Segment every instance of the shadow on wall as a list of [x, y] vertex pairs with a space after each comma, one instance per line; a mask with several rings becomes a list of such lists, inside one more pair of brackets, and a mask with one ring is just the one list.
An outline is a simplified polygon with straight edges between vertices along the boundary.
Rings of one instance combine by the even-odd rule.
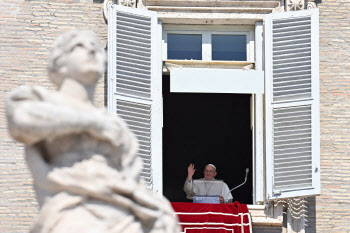
[[307, 213], [306, 211], [307, 218], [306, 216], [305, 231], [307, 233], [316, 233], [316, 197], [308, 197], [307, 200]]
[[[305, 213], [304, 211], [305, 217], [305, 233], [316, 233], [316, 197], [309, 197], [304, 199], [305, 200], [304, 204], [306, 204], [306, 207], [304, 207], [306, 211]], [[299, 218], [294, 218], [290, 216], [288, 216], [287, 212], [290, 211], [290, 210], [287, 203], [283, 208], [283, 220], [282, 227], [284, 231], [283, 232], [291, 231], [292, 232], [300, 232], [303, 227], [301, 224], [302, 223]], [[289, 217], [291, 217], [291, 222], [289, 223], [287, 222]], [[291, 227], [292, 231], [287, 228]], [[300, 216], [302, 215], [297, 215]]]

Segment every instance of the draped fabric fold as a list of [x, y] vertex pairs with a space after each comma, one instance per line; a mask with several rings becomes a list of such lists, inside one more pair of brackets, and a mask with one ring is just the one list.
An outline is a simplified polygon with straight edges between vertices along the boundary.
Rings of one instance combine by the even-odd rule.
[[204, 204], [192, 203], [172, 202], [172, 206], [174, 209], [179, 220], [179, 223], [182, 227], [182, 231], [188, 233], [225, 233], [229, 232], [240, 233], [252, 233], [252, 226], [251, 219], [248, 208], [246, 204], [240, 204], [239, 202], [235, 202], [231, 204]]

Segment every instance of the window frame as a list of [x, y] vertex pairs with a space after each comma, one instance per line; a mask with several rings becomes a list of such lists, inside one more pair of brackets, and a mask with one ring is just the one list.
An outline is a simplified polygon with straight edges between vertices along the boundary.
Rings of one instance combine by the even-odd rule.
[[[211, 61], [211, 34], [230, 35], [246, 35], [247, 45], [247, 62], [256, 62], [256, 70], [263, 71], [263, 36], [262, 31], [263, 26], [262, 22], [257, 22], [256, 25], [237, 26], [233, 25], [216, 26], [210, 25], [171, 25], [163, 24], [162, 47], [162, 57], [163, 61], [167, 61], [167, 34], [202, 34], [202, 61]], [[265, 158], [264, 143], [264, 107], [263, 94], [251, 94], [251, 117], [252, 139], [252, 158], [253, 162], [252, 166], [253, 188], [253, 201], [252, 205], [265, 205], [265, 192], [264, 188], [265, 184], [265, 169], [264, 164]]]
[[[264, 61], [268, 58], [264, 49], [263, 41], [267, 42], [266, 31], [266, 16], [264, 22], [258, 21], [253, 25], [239, 26], [221, 25], [223, 26], [211, 25], [166, 25], [162, 28], [160, 20], [152, 30], [161, 36], [163, 34], [160, 46], [152, 53], [152, 57], [157, 57], [159, 61], [157, 67], [153, 69], [154, 73], [161, 75], [161, 61], [166, 60], [167, 56], [166, 35], [166, 31], [187, 31], [190, 33], [205, 31], [211, 31], [215, 33], [221, 34], [226, 31], [232, 34], [239, 32], [247, 32], [249, 37], [247, 53], [247, 62], [255, 61], [255, 69], [259, 71], [262, 70], [265, 72], [265, 80], [269, 66], [263, 67]], [[253, 196], [253, 204], [263, 204], [270, 199], [266, 195], [269, 184], [271, 178], [268, 163], [270, 153], [267, 148], [266, 141], [267, 127], [265, 123], [269, 120], [265, 113], [267, 104], [263, 102], [270, 93], [265, 93], [268, 95], [258, 94], [252, 94], [252, 126], [254, 134], [253, 139], [253, 174]], [[154, 158], [158, 158], [157, 164], [153, 164], [154, 173], [154, 184], [153, 189], [161, 194], [162, 192], [162, 149], [156, 151]], [[318, 53], [318, 8], [306, 11], [273, 13], [276, 14], [288, 14], [289, 17], [299, 16], [301, 14], [308, 14], [313, 10], [313, 16], [314, 26], [312, 37], [317, 39], [317, 43], [312, 43], [312, 49]], [[155, 108], [158, 119], [158, 126], [152, 128], [152, 132], [162, 127], [162, 111], [161, 84], [162, 80], [160, 76], [158, 86], [152, 86], [156, 91], [158, 98], [156, 100], [158, 104]], [[319, 108], [317, 115], [312, 118], [318, 124], [312, 124], [318, 138], [313, 138], [313, 141], [316, 146], [312, 149], [318, 153], [318, 162], [313, 159], [313, 163], [317, 162], [317, 169], [319, 169]], [[108, 72], [108, 84], [109, 88], [108, 92], [108, 109], [113, 112], [113, 100], [109, 99], [115, 94], [109, 89], [114, 86], [115, 80], [114, 69], [112, 73]], [[320, 175], [318, 172], [317, 176], [318, 180], [315, 188], [316, 192], [303, 193], [297, 192], [298, 196], [312, 195], [312, 196], [320, 194]], [[313, 60], [312, 71], [318, 73], [319, 67], [319, 61]], [[115, 69], [115, 53], [108, 55], [112, 62], [109, 63], [109, 70], [113, 65]], [[161, 129], [160, 132], [154, 140], [158, 146], [162, 144]], [[140, 9], [135, 9], [124, 7], [125, 10], [133, 14], [137, 11], [141, 13]], [[316, 79], [313, 89], [318, 89], [318, 79]], [[315, 95], [315, 101], [319, 102], [319, 91]], [[160, 45], [160, 40], [157, 42], [152, 40], [152, 44]], [[109, 32], [109, 41], [115, 39]], [[111, 13], [109, 16], [112, 22], [115, 18]], [[287, 198], [293, 196], [285, 196], [279, 198]], [[271, 49], [265, 45], [265, 50]], [[205, 63], [210, 64], [205, 60], [201, 60]], [[115, 5], [111, 4], [112, 9]], [[319, 107], [319, 103], [315, 104]], [[262, 122], [265, 122], [263, 126]]]
[[163, 24], [162, 49], [162, 60], [168, 60], [167, 53], [167, 34], [191, 34], [195, 35], [202, 34], [202, 61], [212, 61], [212, 52], [211, 35], [215, 34], [220, 35], [246, 35], [246, 43], [247, 61], [254, 62], [254, 36], [254, 26], [222, 26], [200, 25], [171, 25]]

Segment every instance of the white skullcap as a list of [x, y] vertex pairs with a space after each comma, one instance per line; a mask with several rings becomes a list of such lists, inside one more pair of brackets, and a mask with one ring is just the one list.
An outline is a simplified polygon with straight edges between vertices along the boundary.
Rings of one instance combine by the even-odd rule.
[[212, 164], [208, 164], [205, 166], [212, 166], [216, 171], [216, 166]]

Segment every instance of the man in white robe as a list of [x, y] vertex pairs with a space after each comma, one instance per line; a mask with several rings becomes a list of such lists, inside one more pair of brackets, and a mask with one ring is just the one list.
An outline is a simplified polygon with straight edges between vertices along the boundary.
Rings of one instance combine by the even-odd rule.
[[207, 196], [212, 195], [216, 195], [220, 196], [220, 203], [229, 203], [233, 198], [227, 184], [221, 181], [215, 179], [216, 174], [217, 176], [216, 167], [212, 164], [206, 165], [204, 172], [204, 178], [199, 180], [193, 180], [192, 178], [194, 173], [196, 169], [194, 169], [194, 164], [190, 164], [188, 168], [188, 176], [185, 182], [184, 189], [187, 195], [187, 199], [193, 199], [193, 195], [203, 195]]

